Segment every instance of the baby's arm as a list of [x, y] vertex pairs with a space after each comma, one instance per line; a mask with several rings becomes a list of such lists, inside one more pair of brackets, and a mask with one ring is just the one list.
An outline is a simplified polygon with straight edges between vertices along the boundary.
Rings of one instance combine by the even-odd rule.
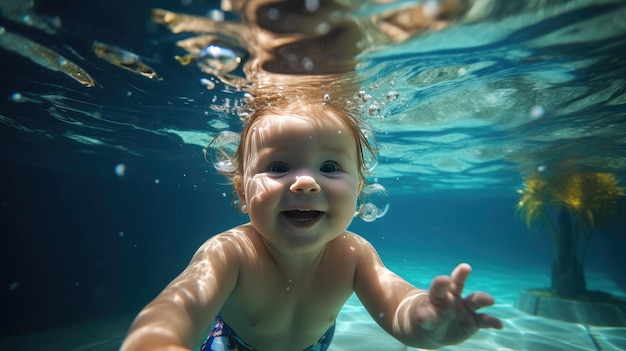
[[231, 240], [223, 240], [224, 234], [214, 237], [203, 244], [195, 254], [187, 268], [164, 289], [160, 294], [141, 311], [132, 324], [120, 351], [149, 351], [166, 350], [171, 351], [190, 350], [199, 340], [221, 308], [228, 295], [233, 289], [236, 283], [238, 268], [236, 251]]
[[503, 328], [500, 320], [490, 315], [475, 313], [478, 309], [492, 305], [494, 301], [490, 295], [480, 292], [473, 293], [464, 299], [461, 295], [465, 282], [471, 270], [468, 264], [461, 264], [453, 271], [450, 277], [444, 276], [435, 277], [429, 291], [421, 290], [413, 286], [386, 268], [373, 248], [364, 241], [357, 267], [355, 286], [356, 293], [368, 311], [381, 327], [397, 339], [409, 346], [421, 348], [436, 348], [461, 342], [473, 335], [480, 328]]

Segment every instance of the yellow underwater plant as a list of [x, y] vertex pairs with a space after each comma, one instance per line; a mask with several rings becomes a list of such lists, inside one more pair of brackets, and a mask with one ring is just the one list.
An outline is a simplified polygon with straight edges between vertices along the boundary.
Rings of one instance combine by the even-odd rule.
[[592, 230], [606, 226], [612, 220], [617, 217], [617, 203], [620, 196], [624, 196], [624, 188], [619, 186], [619, 182], [616, 176], [610, 173], [593, 173], [591, 174], [577, 174], [569, 177], [563, 184], [562, 196], [559, 198], [574, 215], [577, 219], [580, 229]]
[[534, 174], [524, 179], [524, 190], [520, 190], [521, 198], [517, 205], [517, 213], [522, 217], [529, 228], [533, 228], [542, 219], [546, 219], [548, 208], [566, 208], [575, 218], [580, 230], [593, 230], [598, 227], [603, 227], [617, 216], [617, 209], [618, 199], [625, 194], [624, 187], [620, 187], [618, 178], [613, 173], [587, 173], [585, 174], [571, 174], [542, 176], [538, 174]]
[[[594, 233], [610, 224], [618, 216], [618, 201], [624, 194], [624, 187], [620, 187], [618, 178], [613, 173], [571, 173], [551, 175], [545, 175], [536, 173], [524, 178], [524, 190], [520, 190], [521, 197], [517, 205], [517, 213], [524, 221], [529, 228], [534, 228], [539, 223], [545, 220], [550, 228], [556, 253], [556, 257], [552, 272], [553, 288], [557, 294], [567, 296], [575, 296], [580, 294], [587, 288], [584, 281], [583, 266], [590, 239]], [[550, 216], [550, 208], [559, 212], [556, 226]], [[578, 260], [578, 249], [582, 243], [582, 257]]]

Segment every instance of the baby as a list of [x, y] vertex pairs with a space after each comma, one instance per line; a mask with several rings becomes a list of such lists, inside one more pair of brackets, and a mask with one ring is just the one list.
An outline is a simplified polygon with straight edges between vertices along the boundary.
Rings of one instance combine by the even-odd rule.
[[202, 347], [202, 351], [223, 350], [294, 351], [305, 350], [327, 350], [333, 337], [337, 315], [353, 291], [377, 323], [399, 341], [412, 347], [435, 348], [464, 341], [481, 328], [502, 328], [502, 322], [493, 316], [476, 312], [481, 308], [492, 305], [494, 301], [490, 295], [478, 291], [462, 298], [463, 287], [471, 269], [466, 263], [458, 265], [449, 276], [435, 277], [428, 291], [415, 287], [385, 267], [375, 249], [363, 238], [346, 230], [353, 218], [366, 171], [364, 153], [372, 151], [357, 119], [329, 101], [294, 98], [275, 102], [255, 111], [245, 126], [235, 158], [236, 168], [231, 177], [242, 211], [248, 214], [250, 222], [210, 238], [199, 248], [186, 269], [143, 309], [132, 324], [121, 350], [188, 350], [200, 341], [205, 332], [211, 331]]

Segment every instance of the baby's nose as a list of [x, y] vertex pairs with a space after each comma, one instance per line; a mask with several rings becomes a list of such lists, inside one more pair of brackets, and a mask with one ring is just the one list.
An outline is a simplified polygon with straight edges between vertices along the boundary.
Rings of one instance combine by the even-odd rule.
[[290, 190], [293, 192], [311, 193], [315, 193], [320, 191], [320, 187], [312, 176], [296, 176], [294, 183], [290, 186]]

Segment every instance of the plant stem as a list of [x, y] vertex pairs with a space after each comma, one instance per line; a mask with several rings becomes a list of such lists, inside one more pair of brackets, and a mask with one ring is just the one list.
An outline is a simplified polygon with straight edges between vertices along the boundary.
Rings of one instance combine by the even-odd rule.
[[548, 224], [549, 226], [552, 238], [554, 251], [555, 253], [555, 257], [559, 257], [558, 256], [557, 239], [555, 230], [554, 225], [550, 219], [546, 210], [543, 211], [543, 216], [545, 220]]

